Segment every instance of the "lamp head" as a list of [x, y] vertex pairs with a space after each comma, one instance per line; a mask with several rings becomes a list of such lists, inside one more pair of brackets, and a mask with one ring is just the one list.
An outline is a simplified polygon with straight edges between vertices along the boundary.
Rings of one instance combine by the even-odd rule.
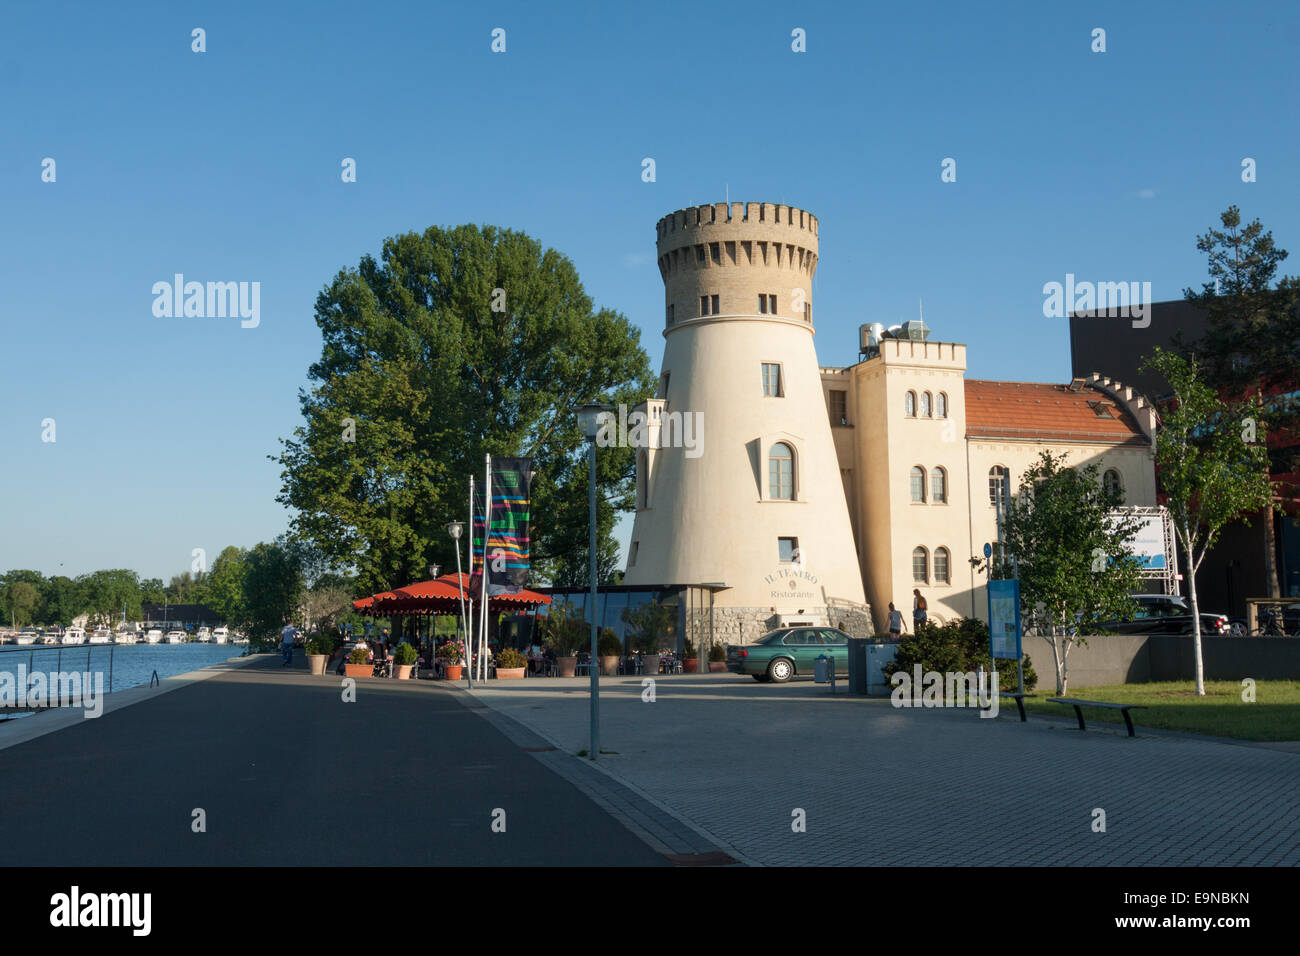
[[458, 541], [461, 537], [463, 532], [464, 524], [463, 522], [453, 521], [446, 526], [448, 532], [452, 539]]
[[602, 404], [588, 403], [579, 407], [577, 411], [579, 430], [587, 440], [594, 441], [602, 425], [614, 410], [612, 406]]

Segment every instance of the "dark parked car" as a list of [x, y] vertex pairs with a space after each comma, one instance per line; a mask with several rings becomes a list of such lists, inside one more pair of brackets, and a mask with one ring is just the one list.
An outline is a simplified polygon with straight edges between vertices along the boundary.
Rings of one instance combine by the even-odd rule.
[[796, 676], [813, 676], [816, 658], [824, 654], [834, 659], [836, 674], [848, 674], [848, 635], [838, 629], [826, 627], [794, 627], [779, 629], [768, 633], [750, 645], [727, 645], [726, 667], [730, 672], [751, 675], [758, 682], [785, 682]]
[[[1132, 595], [1139, 607], [1132, 619], [1100, 621], [1095, 626], [1097, 631], [1121, 634], [1191, 634], [1193, 630], [1193, 617], [1189, 606], [1183, 597], [1175, 595], [1153, 594]], [[1229, 620], [1224, 614], [1200, 612], [1202, 634], [1220, 635], [1229, 633]]]

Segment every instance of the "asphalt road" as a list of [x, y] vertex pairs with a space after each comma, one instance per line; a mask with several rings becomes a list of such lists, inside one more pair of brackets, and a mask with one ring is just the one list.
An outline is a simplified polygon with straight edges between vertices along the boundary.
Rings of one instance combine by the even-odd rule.
[[[341, 701], [341, 678], [310, 678], [298, 654], [298, 669], [284, 672], [275, 657], [0, 751], [0, 865], [39, 865], [668, 865], [666, 861], [585, 796], [444, 691], [421, 682], [358, 680], [356, 702]], [[194, 832], [195, 809], [206, 812], [206, 832]], [[493, 832], [493, 820], [504, 820], [504, 832]]]

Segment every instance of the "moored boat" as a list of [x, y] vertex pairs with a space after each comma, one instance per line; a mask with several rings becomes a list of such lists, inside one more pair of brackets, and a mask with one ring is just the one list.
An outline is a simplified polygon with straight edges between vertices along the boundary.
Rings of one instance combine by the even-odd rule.
[[206, 643], [211, 642], [212, 638], [211, 631], [207, 626], [198, 628], [196, 633], [195, 640], [201, 643]]
[[40, 632], [32, 628], [26, 628], [19, 631], [15, 639], [15, 644], [27, 646], [36, 644], [40, 640], [41, 636]]
[[145, 635], [145, 642], [148, 644], [160, 644], [163, 640], [163, 632], [158, 628], [149, 628]]
[[215, 628], [212, 632], [212, 638], [215, 643], [220, 644], [226, 644], [229, 640], [229, 629], [223, 626]]
[[81, 627], [71, 626], [64, 631], [61, 642], [64, 645], [77, 645], [86, 643], [86, 633]]
[[135, 631], [127, 630], [120, 630], [115, 637], [115, 643], [125, 645], [132, 645], [136, 644], [138, 640], [138, 636]]
[[173, 629], [167, 632], [165, 639], [165, 643], [170, 644], [181, 644], [186, 643], [187, 637], [184, 631], [177, 629]]
[[88, 637], [87, 642], [91, 644], [107, 644], [112, 643], [113, 639], [112, 633], [108, 627], [102, 625], [95, 628]]

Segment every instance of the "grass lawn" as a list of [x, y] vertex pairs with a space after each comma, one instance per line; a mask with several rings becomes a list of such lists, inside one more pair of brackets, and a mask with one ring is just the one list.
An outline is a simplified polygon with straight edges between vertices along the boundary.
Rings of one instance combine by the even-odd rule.
[[[1054, 680], [1041, 681], [1034, 692], [1038, 698], [1024, 701], [1028, 711], [1075, 719], [1074, 708], [1068, 705], [1049, 703], [1045, 698], [1058, 696], [1143, 705], [1148, 709], [1131, 711], [1131, 716], [1139, 731], [1144, 727], [1261, 741], [1300, 741], [1300, 681], [1258, 681], [1255, 685], [1255, 703], [1243, 702], [1243, 684], [1231, 681], [1206, 681], [1206, 697], [1196, 697], [1193, 681], [1132, 684], [1096, 687], [1070, 687], [1065, 695], [1056, 695]], [[1123, 723], [1122, 714], [1118, 711], [1084, 707], [1085, 722]]]

